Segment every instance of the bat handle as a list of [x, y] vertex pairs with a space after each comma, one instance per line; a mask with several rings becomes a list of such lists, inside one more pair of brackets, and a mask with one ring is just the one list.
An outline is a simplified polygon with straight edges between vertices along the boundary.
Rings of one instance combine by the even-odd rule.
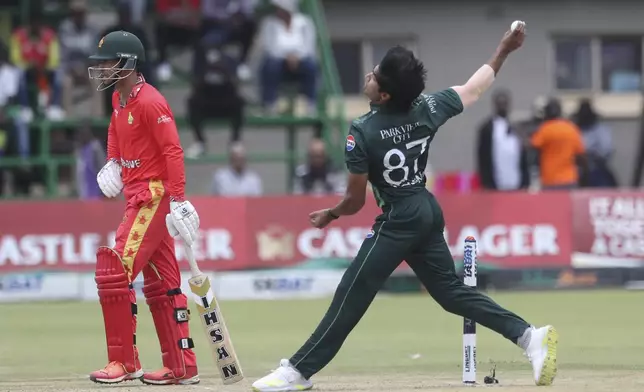
[[197, 264], [192, 247], [184, 244], [184, 247], [186, 255], [187, 260], [189, 264], [191, 270], [192, 276], [196, 276], [201, 275], [201, 272]]

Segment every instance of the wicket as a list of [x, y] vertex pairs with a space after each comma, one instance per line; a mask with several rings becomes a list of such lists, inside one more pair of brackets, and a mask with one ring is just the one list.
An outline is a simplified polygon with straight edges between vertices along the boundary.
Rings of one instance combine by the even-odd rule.
[[[463, 322], [463, 374], [462, 379], [465, 384], [476, 384], [476, 323], [464, 317]], [[464, 244], [463, 263], [463, 268], [464, 284], [471, 287], [477, 288], [477, 244], [474, 237], [468, 236], [465, 240]]]

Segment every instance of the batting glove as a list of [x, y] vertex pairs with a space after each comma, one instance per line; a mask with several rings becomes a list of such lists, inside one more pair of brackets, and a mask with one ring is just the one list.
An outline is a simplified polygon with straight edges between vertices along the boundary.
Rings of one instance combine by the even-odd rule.
[[193, 205], [188, 201], [172, 201], [170, 204], [170, 212], [166, 217], [166, 224], [168, 231], [172, 237], [176, 239], [181, 238], [187, 246], [192, 246], [197, 238], [198, 231], [200, 223], [199, 217]]
[[110, 198], [116, 197], [123, 189], [123, 184], [121, 175], [122, 169], [116, 160], [109, 160], [98, 173], [97, 178], [97, 182], [103, 194]]

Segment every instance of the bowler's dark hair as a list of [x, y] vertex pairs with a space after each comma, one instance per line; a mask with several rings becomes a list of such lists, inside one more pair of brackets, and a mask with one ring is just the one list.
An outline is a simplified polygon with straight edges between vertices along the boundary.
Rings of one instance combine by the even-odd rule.
[[386, 104], [393, 109], [400, 111], [406, 111], [410, 109], [412, 103], [422, 92], [425, 88], [426, 69], [421, 61], [415, 57], [412, 51], [400, 46], [396, 46], [388, 50], [388, 51], [380, 63], [376, 77], [381, 91], [390, 94], [390, 99]]

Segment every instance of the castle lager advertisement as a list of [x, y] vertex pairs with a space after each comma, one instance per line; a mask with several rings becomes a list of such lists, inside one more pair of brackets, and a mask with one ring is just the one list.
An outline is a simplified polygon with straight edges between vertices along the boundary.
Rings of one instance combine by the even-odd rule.
[[[474, 236], [478, 242], [479, 260], [496, 269], [623, 267], [644, 267], [644, 193], [626, 192], [552, 192], [539, 194], [515, 193], [485, 193], [439, 196], [446, 222], [445, 239], [456, 260], [462, 257], [464, 238]], [[309, 226], [308, 215], [311, 211], [335, 205], [341, 199], [334, 197], [281, 196], [275, 197], [228, 199], [224, 198], [198, 197], [191, 199], [201, 217], [201, 232], [194, 251], [202, 269], [212, 271], [257, 269], [322, 267], [326, 265], [345, 266], [355, 255], [381, 211], [371, 199], [359, 214], [334, 221], [324, 231]], [[124, 205], [123, 201], [6, 202], [0, 205], [0, 273], [30, 271], [93, 272], [97, 246], [114, 244], [114, 234], [121, 221]], [[188, 269], [182, 246], [176, 243], [177, 256], [183, 269]]]

